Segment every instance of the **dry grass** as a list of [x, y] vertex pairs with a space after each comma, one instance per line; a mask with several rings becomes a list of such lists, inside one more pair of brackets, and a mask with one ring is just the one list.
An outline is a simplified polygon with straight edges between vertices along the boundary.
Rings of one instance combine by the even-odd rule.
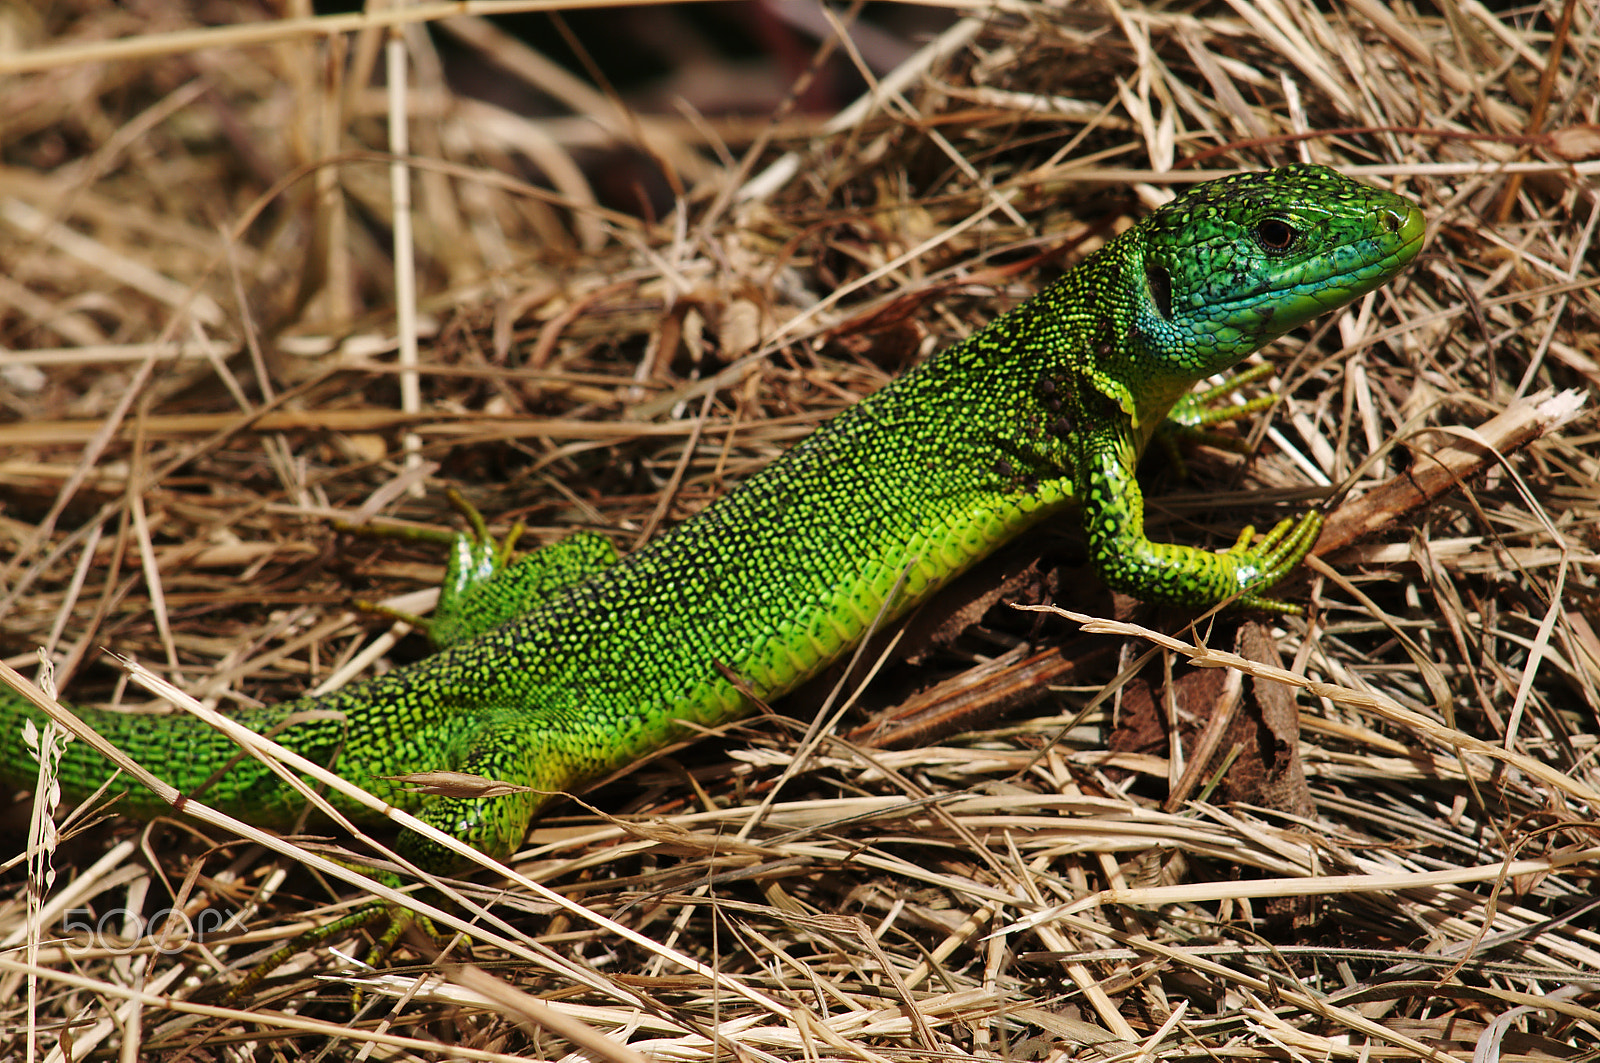
[[[107, 1056], [386, 1055], [399, 1058], [802, 1059], [1469, 1059], [1478, 1043], [1510, 1060], [1600, 1056], [1600, 836], [1597, 446], [1589, 412], [1555, 430], [1523, 400], [1546, 388], [1594, 391], [1600, 307], [1596, 251], [1600, 29], [1591, 3], [1494, 15], [1478, 4], [1222, 4], [1188, 13], [1139, 3], [960, 10], [933, 44], [898, 63], [874, 100], [826, 122], [779, 104], [771, 122], [668, 112], [645, 118], [467, 21], [443, 36], [560, 106], [540, 122], [453, 95], [422, 38], [411, 35], [412, 220], [394, 226], [379, 32], [207, 6], [203, 29], [177, 6], [65, 2], [0, 10], [0, 261], [0, 623], [15, 666], [48, 644], [71, 699], [111, 700], [101, 646], [141, 659], [199, 698], [276, 700], [391, 651], [345, 603], [417, 591], [440, 571], [429, 551], [335, 535], [329, 517], [450, 521], [441, 486], [458, 485], [502, 528], [521, 518], [542, 541], [589, 525], [626, 547], [693, 512], [831, 413], [1020, 298], [1176, 185], [1214, 172], [1310, 158], [1415, 196], [1430, 214], [1430, 248], [1405, 278], [1325, 327], [1274, 346], [1281, 399], [1254, 460], [1206, 455], [1154, 504], [1166, 536], [1214, 541], [1340, 490], [1365, 541], [1313, 565], [1309, 616], [1249, 627], [1126, 610], [1109, 626], [996, 608], [956, 640], [889, 663], [837, 724], [808, 738], [805, 702], [603, 786], [538, 824], [505, 876], [458, 886], [501, 919], [434, 962], [423, 944], [372, 978], [325, 948], [301, 955], [233, 1012], [206, 985], [362, 896], [213, 825], [102, 820], [62, 843], [40, 926], [23, 918], [30, 875], [14, 864], [0, 918], [0, 1058]], [[243, 912], [243, 928], [174, 947], [72, 931], [70, 912], [150, 913]], [[1237, 790], [1228, 718], [1287, 737], [1271, 785]], [[1114, 606], [1073, 572], [1009, 582], [1014, 598], [1107, 617]], [[1499, 461], [1462, 436], [1508, 407], [1537, 424]], [[885, 749], [909, 694], [970, 713]], [[619, 177], [673, 211], [644, 219], [598, 205], [597, 180]], [[1390, 495], [1425, 477], [1454, 442], [1459, 473], [1418, 501]], [[390, 236], [409, 241], [415, 288], [395, 270]], [[347, 988], [360, 976], [374, 1007], [352, 1021]], [[1188, 671], [1190, 655], [1244, 669]]]

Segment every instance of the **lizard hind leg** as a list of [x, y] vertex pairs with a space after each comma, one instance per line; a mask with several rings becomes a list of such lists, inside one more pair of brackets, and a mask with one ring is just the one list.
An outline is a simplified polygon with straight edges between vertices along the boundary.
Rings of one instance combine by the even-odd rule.
[[368, 603], [358, 603], [362, 608], [413, 624], [425, 633], [438, 650], [475, 638], [548, 602], [566, 588], [576, 585], [614, 565], [618, 557], [611, 541], [594, 532], [580, 531], [512, 560], [513, 547], [523, 528], [519, 522], [502, 541], [493, 538], [480, 512], [454, 488], [448, 494], [451, 503], [468, 526], [464, 531], [339, 524], [339, 529], [371, 538], [401, 539], [441, 544], [445, 550], [445, 575], [441, 583], [439, 602], [431, 618], [423, 618]]
[[[395, 776], [394, 783], [426, 794], [419, 804], [406, 803], [422, 821], [498, 860], [505, 859], [519, 846], [535, 813], [551, 799], [560, 784], [547, 781], [548, 768], [542, 774], [538, 728], [503, 711], [480, 715], [476, 735], [456, 767]], [[379, 968], [413, 923], [436, 940], [443, 937], [428, 919], [403, 906], [374, 898], [343, 917], [300, 934], [257, 965], [226, 996], [227, 1003], [237, 1001], [293, 956], [356, 929], [372, 927], [374, 943], [364, 962]], [[407, 829], [396, 839], [395, 851], [403, 860], [431, 875], [446, 877], [473, 868], [471, 861], [432, 839]], [[397, 889], [409, 880], [391, 871], [378, 871], [357, 861], [345, 863]]]
[[[401, 782], [421, 789], [426, 795], [416, 815], [424, 822], [498, 860], [508, 857], [521, 843], [534, 816], [572, 781], [553, 763], [547, 738], [525, 710], [518, 712], [505, 710], [483, 713], [467, 754], [456, 769], [401, 778]], [[429, 873], [446, 874], [463, 869], [468, 862], [449, 848], [409, 830], [398, 839], [397, 850], [402, 857]]]
[[462, 532], [452, 544], [438, 606], [425, 628], [430, 640], [440, 649], [475, 638], [543, 605], [565, 589], [581, 583], [614, 564], [618, 557], [611, 541], [596, 533], [580, 531], [509, 561], [509, 536], [504, 548], [490, 540], [476, 540]]

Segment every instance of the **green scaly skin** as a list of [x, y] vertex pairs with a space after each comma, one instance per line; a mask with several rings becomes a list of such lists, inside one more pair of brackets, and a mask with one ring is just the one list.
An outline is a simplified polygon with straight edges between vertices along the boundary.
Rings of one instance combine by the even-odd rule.
[[[1389, 281], [1422, 247], [1424, 216], [1411, 202], [1313, 166], [1226, 177], [1193, 189], [1116, 238], [1040, 294], [843, 413], [701, 514], [618, 562], [599, 539], [581, 535], [508, 566], [483, 534], [457, 540], [436, 635], [449, 646], [430, 658], [328, 695], [238, 714], [241, 722], [494, 857], [510, 855], [549, 796], [634, 763], [661, 746], [738, 717], [751, 707], [725, 670], [763, 701], [790, 691], [861, 639], [899, 583], [886, 615], [898, 616], [978, 559], [1031, 526], [1080, 506], [1093, 561], [1109, 585], [1148, 600], [1207, 607], [1233, 597], [1244, 607], [1280, 607], [1263, 594], [1306, 554], [1321, 524], [1314, 513], [1280, 525], [1262, 541], [1218, 553], [1147, 540], [1134, 466], [1155, 429], [1196, 381], [1232, 366], [1268, 341]], [[231, 741], [194, 719], [82, 711], [90, 726], [183, 791], [191, 793], [238, 753]], [[243, 757], [197, 797], [260, 825], [289, 825], [303, 802], [260, 763]], [[384, 777], [449, 768], [542, 790], [486, 799], [416, 795]], [[36, 770], [19, 733], [34, 710], [0, 692], [0, 780], [30, 787]], [[82, 742], [71, 743], [59, 770], [64, 797], [78, 800], [108, 777], [108, 766]], [[457, 868], [453, 854], [407, 832], [398, 851], [426, 870]], [[148, 817], [171, 809], [138, 786], [118, 807]], [[332, 802], [361, 823], [374, 815], [335, 796]], [[315, 710], [319, 717], [282, 726], [289, 715]]]

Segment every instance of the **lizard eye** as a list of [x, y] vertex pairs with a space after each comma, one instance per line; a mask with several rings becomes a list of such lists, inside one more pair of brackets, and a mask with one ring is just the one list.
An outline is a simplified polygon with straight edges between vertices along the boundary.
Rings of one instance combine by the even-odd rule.
[[1292, 226], [1281, 219], [1268, 217], [1256, 224], [1253, 235], [1259, 245], [1269, 254], [1286, 252], [1293, 244], [1298, 234]]

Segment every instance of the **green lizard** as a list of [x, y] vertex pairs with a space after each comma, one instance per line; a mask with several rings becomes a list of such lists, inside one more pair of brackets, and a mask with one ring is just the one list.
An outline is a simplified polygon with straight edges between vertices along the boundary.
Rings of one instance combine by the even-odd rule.
[[[509, 564], [481, 527], [456, 539], [433, 635], [445, 645], [436, 655], [333, 693], [237, 714], [241, 722], [494, 857], [510, 855], [549, 796], [625, 766], [698, 728], [719, 725], [794, 688], [856, 643], [880, 615], [899, 616], [963, 569], [1027, 528], [1078, 507], [1093, 562], [1108, 584], [1145, 599], [1206, 607], [1234, 596], [1245, 607], [1282, 608], [1263, 594], [1306, 555], [1321, 525], [1315, 512], [1281, 523], [1256, 544], [1250, 531], [1220, 554], [1146, 539], [1135, 466], [1154, 430], [1197, 381], [1232, 366], [1273, 338], [1388, 282], [1419, 253], [1425, 218], [1412, 202], [1313, 165], [1226, 177], [1191, 189], [1112, 240], [1047, 289], [838, 416], [704, 512], [620, 561], [600, 537], [580, 534]], [[182, 790], [192, 792], [238, 754], [233, 742], [193, 718], [81, 711], [90, 726]], [[222, 773], [198, 799], [261, 825], [288, 825], [302, 801], [263, 765], [246, 756]], [[415, 795], [391, 777], [446, 768], [533, 788], [493, 799]], [[0, 782], [29, 787], [36, 771], [20, 732], [36, 711], [6, 690], [0, 693]], [[59, 768], [64, 796], [79, 799], [108, 778], [107, 764], [82, 742], [71, 743]], [[425, 870], [457, 868], [454, 854], [408, 832], [398, 850]], [[118, 807], [143, 816], [171, 810], [139, 786]], [[332, 802], [358, 822], [373, 822], [371, 811], [333, 795]]]

